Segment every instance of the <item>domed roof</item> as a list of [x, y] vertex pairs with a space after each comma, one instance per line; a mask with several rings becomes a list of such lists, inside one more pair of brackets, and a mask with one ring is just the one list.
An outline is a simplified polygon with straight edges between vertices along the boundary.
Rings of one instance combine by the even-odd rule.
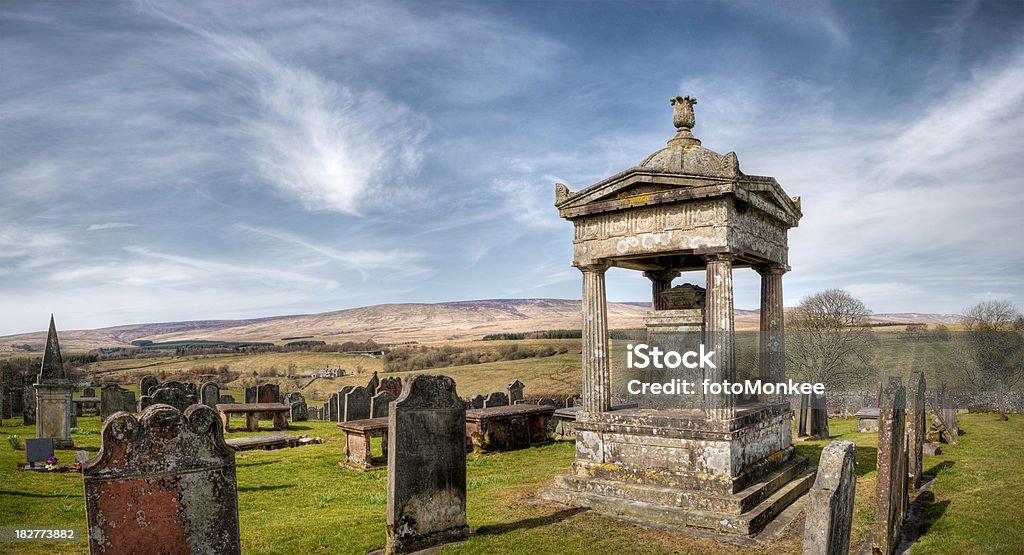
[[702, 146], [700, 141], [692, 135], [691, 130], [695, 122], [693, 105], [697, 103], [697, 99], [689, 96], [683, 97], [678, 96], [669, 100], [674, 109], [673, 122], [677, 129], [676, 135], [668, 142], [666, 147], [652, 154], [640, 163], [638, 167], [660, 173], [682, 174], [712, 177], [724, 177], [729, 178], [743, 175], [739, 168], [738, 158], [734, 152], [722, 155]]

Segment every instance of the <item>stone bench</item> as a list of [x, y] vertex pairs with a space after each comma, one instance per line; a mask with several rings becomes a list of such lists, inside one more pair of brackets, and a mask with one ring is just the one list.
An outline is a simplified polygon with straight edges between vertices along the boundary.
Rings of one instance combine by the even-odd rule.
[[518, 404], [514, 405], [466, 410], [466, 433], [473, 449], [481, 451], [506, 450], [528, 447], [532, 444], [548, 441], [548, 427], [550, 419], [555, 411], [555, 406]]
[[340, 464], [362, 470], [373, 468], [371, 449], [371, 438], [379, 434], [382, 438], [382, 450], [386, 460], [388, 445], [388, 417], [356, 420], [338, 423], [339, 428], [345, 435], [345, 460]]
[[880, 408], [869, 408], [860, 409], [855, 415], [856, 421], [856, 428], [857, 432], [872, 433], [878, 433], [878, 423], [880, 412]]
[[246, 420], [245, 431], [256, 431], [260, 430], [259, 421], [262, 414], [269, 414], [273, 420], [272, 429], [277, 430], [287, 429], [291, 410], [290, 406], [282, 403], [224, 403], [216, 405], [216, 409], [220, 415], [225, 433], [229, 431], [229, 423], [231, 416], [237, 415], [244, 416]]

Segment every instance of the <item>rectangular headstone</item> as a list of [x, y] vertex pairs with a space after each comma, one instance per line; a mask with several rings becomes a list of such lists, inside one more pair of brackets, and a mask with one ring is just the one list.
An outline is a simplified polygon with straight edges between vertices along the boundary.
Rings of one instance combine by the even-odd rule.
[[492, 392], [485, 398], [483, 408], [490, 408], [500, 406], [507, 406], [510, 404], [507, 395], [502, 392]]
[[23, 425], [31, 425], [36, 423], [36, 404], [35, 389], [32, 384], [25, 384], [22, 389], [22, 398], [23, 400], [22, 409]]
[[890, 555], [896, 551], [908, 503], [907, 456], [906, 449], [905, 422], [906, 393], [900, 377], [890, 377], [887, 386], [882, 390], [878, 427], [877, 469], [874, 525], [871, 532], [873, 551], [885, 555]]
[[408, 379], [389, 416], [388, 451], [387, 543], [385, 553], [394, 554], [414, 552], [431, 546], [465, 539], [468, 535], [466, 516], [466, 482], [465, 405], [457, 394], [454, 380], [445, 376], [416, 375]]
[[345, 411], [346, 395], [353, 390], [355, 386], [343, 386], [338, 393], [338, 411], [335, 420], [339, 422], [344, 422]]
[[214, 409], [219, 402], [220, 394], [220, 387], [215, 383], [211, 382], [203, 383], [200, 389], [200, 402], [205, 405]]
[[855, 457], [856, 449], [854, 443], [849, 441], [834, 441], [827, 445], [822, 451], [814, 484], [808, 494], [803, 549], [804, 555], [848, 555], [849, 549], [856, 488]]
[[26, 460], [27, 464], [41, 463], [45, 462], [48, 458], [54, 455], [54, 442], [53, 438], [29, 438], [25, 440]]
[[196, 553], [241, 554], [234, 450], [224, 442], [220, 418], [214, 410], [204, 405], [193, 405], [183, 414], [171, 407], [151, 407], [138, 418], [129, 414], [121, 414], [107, 421], [102, 428], [100, 453], [83, 468], [90, 552], [96, 554], [167, 553]]

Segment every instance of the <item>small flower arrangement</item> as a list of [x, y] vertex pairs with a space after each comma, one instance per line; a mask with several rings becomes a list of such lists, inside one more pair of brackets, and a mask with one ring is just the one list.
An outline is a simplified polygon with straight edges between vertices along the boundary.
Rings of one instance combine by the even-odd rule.
[[21, 441], [19, 435], [12, 435], [7, 437], [7, 441], [11, 447], [15, 450], [21, 450]]
[[53, 471], [58, 469], [58, 460], [56, 456], [50, 456], [46, 461], [45, 469], [49, 471]]

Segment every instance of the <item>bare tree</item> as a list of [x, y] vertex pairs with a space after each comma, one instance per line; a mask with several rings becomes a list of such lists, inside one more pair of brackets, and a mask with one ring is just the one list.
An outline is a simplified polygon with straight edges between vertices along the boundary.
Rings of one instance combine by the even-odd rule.
[[987, 389], [995, 387], [998, 393], [1000, 414], [1005, 420], [1005, 390], [1014, 388], [1024, 377], [1024, 315], [1009, 301], [984, 301], [967, 308], [962, 315], [961, 322], [965, 330], [966, 338], [976, 365], [966, 365], [963, 374], [963, 381], [966, 385], [975, 389]]
[[873, 348], [877, 341], [870, 327], [870, 311], [863, 302], [842, 289], [831, 289], [806, 297], [786, 318], [786, 346], [787, 372], [805, 382], [823, 383], [828, 389], [837, 389], [860, 384], [877, 373], [871, 365]]

